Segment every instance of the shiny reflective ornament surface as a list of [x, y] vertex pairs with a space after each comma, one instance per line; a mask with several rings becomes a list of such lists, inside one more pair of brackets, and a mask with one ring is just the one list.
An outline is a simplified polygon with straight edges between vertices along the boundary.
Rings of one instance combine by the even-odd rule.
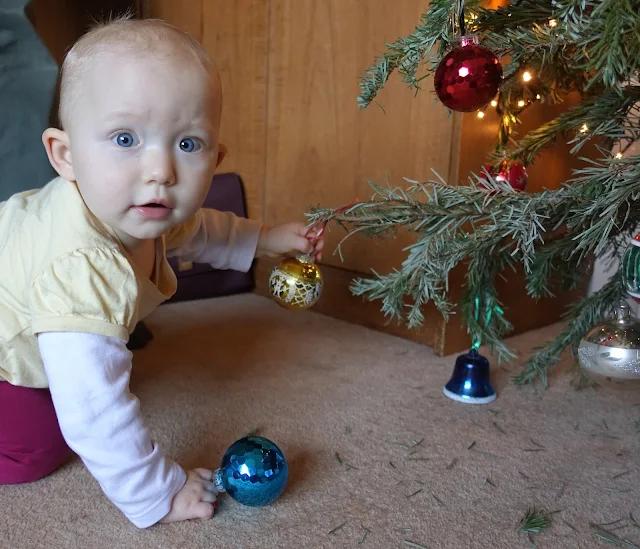
[[459, 45], [446, 55], [437, 67], [434, 77], [435, 92], [444, 105], [455, 111], [468, 112], [477, 110], [485, 106], [496, 96], [503, 79], [503, 72], [501, 64], [496, 55], [487, 48], [479, 45], [479, 40], [474, 34], [460, 39]]
[[623, 303], [617, 309], [615, 318], [602, 322], [589, 331], [581, 341], [578, 350], [578, 359], [587, 374], [622, 380], [640, 380], [640, 324], [631, 315], [629, 304]]
[[[490, 165], [485, 165], [485, 169], [497, 182], [506, 182], [515, 190], [520, 192], [525, 190], [528, 180], [528, 175], [526, 169], [522, 163], [518, 161], [514, 161], [504, 160], [500, 165], [498, 172]], [[486, 186], [479, 182], [479, 186], [486, 188]]]
[[508, 182], [511, 187], [518, 191], [524, 191], [528, 181], [528, 175], [524, 165], [520, 162], [504, 161], [501, 165], [498, 173], [496, 177], [497, 180]]
[[640, 302], [640, 234], [635, 236], [625, 253], [622, 262], [622, 271], [623, 281], [626, 290], [629, 296], [633, 297], [633, 299]]
[[496, 393], [491, 383], [490, 376], [490, 365], [487, 359], [478, 353], [477, 349], [473, 348], [467, 353], [457, 357], [452, 376], [446, 385], [443, 390], [444, 395], [454, 400], [465, 403], [476, 404], [486, 404], [496, 400]]
[[272, 298], [283, 307], [293, 310], [303, 310], [311, 307], [319, 300], [323, 286], [323, 277], [319, 268], [314, 262], [313, 255], [299, 254], [294, 258], [286, 258], [272, 270], [269, 280], [269, 287]]
[[249, 506], [262, 506], [270, 504], [280, 496], [284, 490], [288, 479], [288, 464], [282, 451], [271, 441], [263, 437], [255, 436], [247, 436], [237, 441], [229, 447], [223, 458], [221, 467], [214, 472], [214, 481], [218, 490], [222, 492], [226, 492], [235, 500], [242, 504]]

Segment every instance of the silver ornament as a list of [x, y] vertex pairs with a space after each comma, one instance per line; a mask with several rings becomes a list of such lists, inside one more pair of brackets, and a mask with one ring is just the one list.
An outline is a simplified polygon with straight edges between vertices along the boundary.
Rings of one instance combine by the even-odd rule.
[[578, 350], [578, 358], [581, 365], [587, 372], [611, 378], [629, 380], [640, 380], [640, 324], [631, 315], [628, 303], [621, 303], [616, 311], [615, 318], [602, 322], [589, 331], [581, 341]]

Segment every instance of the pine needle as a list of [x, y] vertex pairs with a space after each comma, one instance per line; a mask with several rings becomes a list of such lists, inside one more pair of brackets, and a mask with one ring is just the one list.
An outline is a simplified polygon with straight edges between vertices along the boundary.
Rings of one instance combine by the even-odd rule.
[[529, 508], [524, 518], [521, 520], [519, 530], [524, 533], [533, 534], [539, 533], [549, 527], [550, 521], [547, 515], [543, 511], [539, 511], [534, 508]]
[[432, 497], [441, 505], [444, 506], [444, 504], [442, 500], [438, 498], [435, 494], [431, 493]]
[[593, 438], [608, 439], [613, 439], [618, 440], [621, 438], [618, 436], [611, 435], [605, 434], [596, 434], [591, 436], [595, 437]]
[[328, 534], [333, 534], [343, 528], [348, 522], [349, 521], [346, 521], [329, 531]]
[[369, 533], [373, 532], [372, 531], [366, 527], [364, 527], [361, 523], [361, 528], [365, 531], [362, 537], [359, 542], [359, 544], [363, 544], [366, 539]]
[[499, 432], [503, 434], [507, 434], [497, 423], [498, 422], [494, 422], [496, 421], [492, 422], [494, 426]]
[[408, 540], [404, 540], [404, 544], [408, 546], [412, 547], [416, 549], [428, 549], [427, 547], [413, 542]]
[[595, 534], [598, 538], [609, 543], [616, 545], [620, 547], [624, 547], [628, 549], [640, 549], [640, 547], [634, 543], [628, 540], [619, 538], [609, 531], [604, 529], [597, 525], [591, 524], [592, 528], [594, 528]]

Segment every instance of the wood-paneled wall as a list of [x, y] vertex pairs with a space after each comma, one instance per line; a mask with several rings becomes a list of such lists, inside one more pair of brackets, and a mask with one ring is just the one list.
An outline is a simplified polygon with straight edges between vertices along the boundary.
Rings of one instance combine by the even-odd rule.
[[[367, 179], [380, 183], [388, 177], [392, 184], [403, 184], [402, 177], [426, 178], [434, 168], [447, 179], [458, 160], [452, 154], [458, 139], [455, 123], [427, 92], [415, 101], [396, 78], [379, 97], [387, 112], [374, 105], [366, 110], [357, 110], [358, 79], [384, 43], [412, 30], [424, 6], [422, 1], [404, 0], [395, 3], [346, 0], [240, 0], [232, 3], [224, 0], [192, 1], [147, 0], [143, 13], [147, 17], [162, 17], [194, 33], [216, 60], [221, 70], [225, 100], [221, 138], [229, 148], [229, 156], [220, 169], [240, 172], [247, 188], [249, 215], [271, 224], [301, 218], [311, 205], [338, 206], [372, 194]], [[396, 245], [346, 243], [343, 263], [338, 256], [327, 255], [326, 264], [360, 272], [390, 269], [402, 259], [401, 248], [411, 240], [400, 234]], [[344, 235], [336, 229], [329, 233], [328, 249], [332, 249]]]
[[[403, 177], [420, 180], [432, 177], [432, 169], [454, 185], [466, 177], [470, 169], [477, 170], [495, 143], [495, 123], [489, 114], [482, 122], [469, 115], [449, 114], [435, 98], [431, 78], [424, 80], [424, 91], [415, 97], [395, 75], [378, 98], [385, 110], [373, 105], [364, 111], [357, 108], [358, 80], [386, 43], [412, 31], [427, 4], [422, 0], [240, 0], [142, 0], [142, 17], [161, 17], [192, 33], [214, 57], [222, 74], [224, 97], [222, 137], [230, 152], [220, 169], [240, 173], [246, 185], [249, 215], [271, 224], [302, 218], [311, 205], [338, 206], [372, 195], [367, 180], [394, 185], [404, 185]], [[328, 286], [315, 310], [416, 339], [447, 353], [467, 345], [466, 335], [455, 327], [447, 341], [446, 327], [432, 308], [427, 308], [424, 329], [410, 332], [401, 327], [387, 327], [378, 302], [365, 304], [346, 289], [352, 277], [398, 268], [406, 255], [404, 248], [413, 241], [411, 235], [402, 230], [392, 239], [379, 241], [350, 238], [343, 247], [344, 261], [331, 253], [345, 233], [333, 226], [327, 236], [327, 252], [323, 267]], [[545, 168], [530, 174], [530, 189], [556, 188], [569, 171], [566, 151], [552, 151]], [[528, 329], [557, 319], [565, 300], [561, 298], [538, 306], [537, 314], [514, 320], [517, 327]], [[258, 291], [267, 293], [266, 281], [271, 262], [261, 262], [256, 270]], [[536, 117], [549, 115], [544, 107], [537, 106]], [[520, 298], [513, 313], [523, 317]]]

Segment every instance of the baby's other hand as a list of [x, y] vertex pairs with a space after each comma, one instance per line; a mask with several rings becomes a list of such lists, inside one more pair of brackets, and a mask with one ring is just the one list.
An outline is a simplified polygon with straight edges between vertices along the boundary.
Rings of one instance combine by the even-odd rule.
[[187, 472], [187, 481], [180, 491], [173, 498], [170, 511], [164, 518], [160, 520], [160, 523], [167, 523], [195, 519], [209, 519], [213, 516], [215, 507], [217, 506], [217, 498], [218, 492], [213, 481], [213, 471], [206, 469], [199, 468]]
[[264, 226], [261, 230], [256, 254], [258, 257], [265, 256], [272, 257], [297, 251], [308, 254], [313, 254], [316, 261], [320, 261], [322, 257], [322, 250], [324, 246], [324, 239], [319, 231], [315, 229], [311, 231], [303, 223], [297, 222], [293, 222], [271, 227]]

